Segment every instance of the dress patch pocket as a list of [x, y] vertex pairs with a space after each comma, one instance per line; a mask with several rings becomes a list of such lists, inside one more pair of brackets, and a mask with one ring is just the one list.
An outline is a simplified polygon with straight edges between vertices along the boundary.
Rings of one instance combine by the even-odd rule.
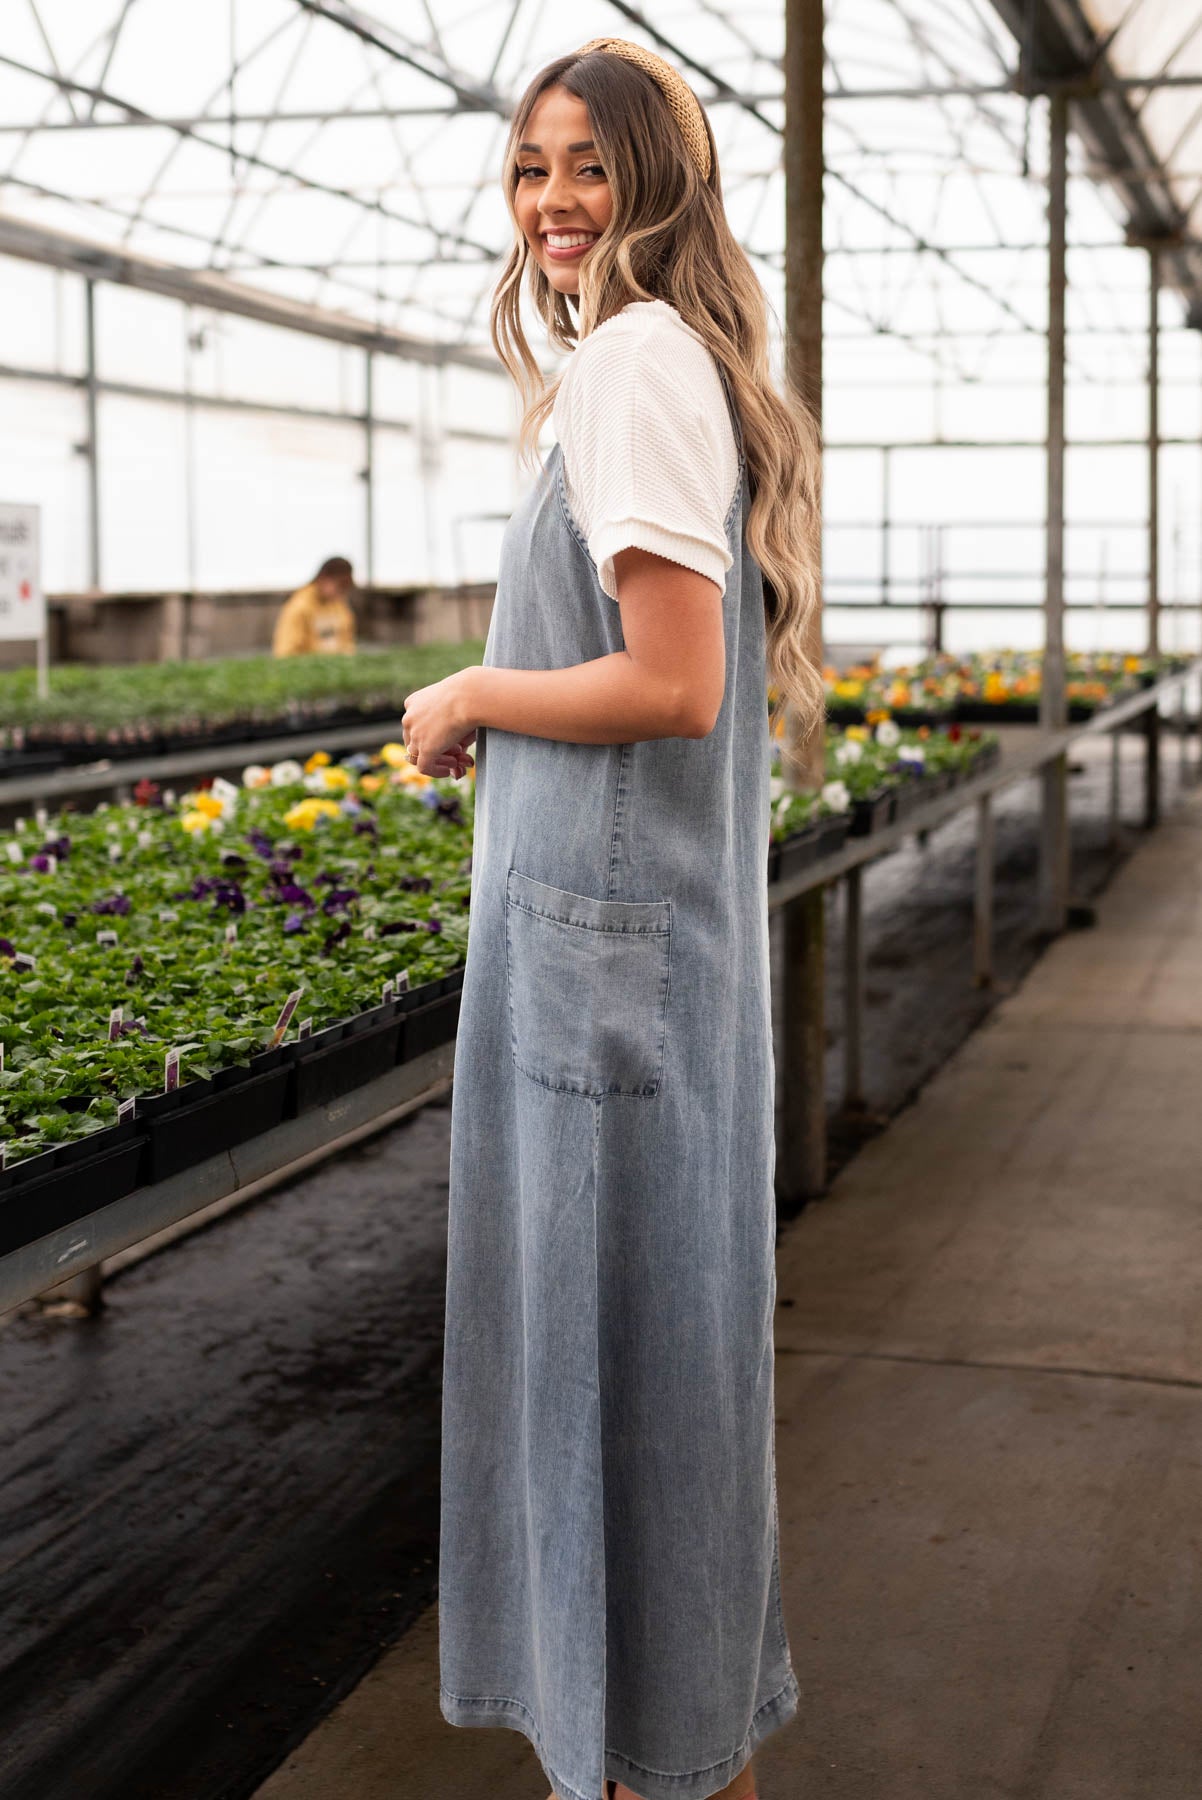
[[650, 1097], [657, 1093], [663, 1068], [671, 944], [671, 903], [668, 899], [633, 902], [595, 899], [540, 882], [510, 867], [506, 887], [506, 962], [513, 1062], [521, 1072], [550, 1088], [590, 1096], [620, 1095]]

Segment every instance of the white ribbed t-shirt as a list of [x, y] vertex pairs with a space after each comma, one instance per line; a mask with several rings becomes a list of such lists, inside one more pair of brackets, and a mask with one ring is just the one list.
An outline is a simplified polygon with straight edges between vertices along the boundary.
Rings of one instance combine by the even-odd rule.
[[618, 551], [631, 546], [654, 552], [708, 577], [725, 593], [725, 575], [732, 562], [725, 529], [738, 475], [738, 449], [717, 363], [702, 339], [667, 302], [633, 302], [596, 328], [573, 350], [556, 395], [551, 422], [561, 447], [568, 505], [586, 541], [604, 593], [617, 599], [613, 560]]

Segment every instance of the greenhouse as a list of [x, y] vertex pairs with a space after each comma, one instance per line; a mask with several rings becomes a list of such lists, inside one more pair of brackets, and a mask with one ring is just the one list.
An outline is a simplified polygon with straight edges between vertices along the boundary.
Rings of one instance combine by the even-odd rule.
[[11, 0], [0, 23], [0, 1407], [0, 1789], [7, 1800], [462, 1800], [1183, 1799], [1202, 1784], [1193, 1702], [1197, 1239], [1202, 1004], [1202, 0], [585, 0], [570, 11], [542, 0]]

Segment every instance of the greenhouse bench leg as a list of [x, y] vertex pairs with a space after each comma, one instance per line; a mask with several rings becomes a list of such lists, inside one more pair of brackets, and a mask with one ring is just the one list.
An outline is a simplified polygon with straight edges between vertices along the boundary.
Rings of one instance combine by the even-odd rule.
[[980, 988], [990, 987], [993, 981], [994, 891], [995, 829], [991, 795], [985, 793], [977, 801], [977, 828], [974, 909], [973, 973], [974, 985]]
[[103, 1306], [102, 1293], [103, 1283], [101, 1265], [97, 1263], [38, 1295], [37, 1300], [43, 1306], [60, 1305], [65, 1302], [76, 1308], [81, 1308], [89, 1314], [96, 1314]]
[[1121, 769], [1121, 733], [1117, 730], [1110, 732], [1111, 765], [1110, 772], [1109, 825], [1108, 841], [1110, 850], [1115, 853], [1120, 847], [1121, 839], [1120, 821]]
[[1145, 825], [1149, 830], [1160, 823], [1160, 761], [1161, 723], [1158, 705], [1154, 703], [1149, 708], [1146, 716], [1145, 737]]
[[844, 1108], [848, 1111], [864, 1110], [865, 1102], [863, 1076], [863, 1031], [865, 1000], [862, 886], [862, 867], [856, 866], [848, 870], [845, 879], [844, 981], [845, 1038], [844, 1047]]

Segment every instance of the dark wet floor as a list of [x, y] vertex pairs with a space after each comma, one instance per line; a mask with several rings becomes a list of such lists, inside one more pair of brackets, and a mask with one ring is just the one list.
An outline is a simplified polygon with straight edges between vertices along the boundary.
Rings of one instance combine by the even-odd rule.
[[[247, 1796], [432, 1598], [436, 1574], [439, 1394], [449, 1110], [445, 1100], [275, 1195], [219, 1221], [112, 1279], [101, 1317], [69, 1321], [26, 1312], [0, 1327], [0, 1792], [6, 1800], [232, 1800]], [[993, 1003], [968, 983], [974, 845], [968, 820], [938, 835], [924, 853], [908, 849], [865, 877], [869, 940], [867, 1078], [870, 1101], [883, 1113], [899, 1107]], [[998, 970], [1011, 983], [1033, 963], [1036, 789], [1029, 783], [1005, 801], [998, 820]], [[1105, 769], [1101, 761], [1073, 779], [1076, 892], [1087, 897], [1107, 876]], [[839, 1096], [838, 910], [831, 910], [831, 1097]], [[1124, 785], [1127, 817], [1138, 815], [1139, 755], [1132, 742]], [[1172, 804], [1176, 760], [1166, 757], [1166, 804]], [[854, 1144], [855, 1132], [839, 1136], [839, 1156]]]

